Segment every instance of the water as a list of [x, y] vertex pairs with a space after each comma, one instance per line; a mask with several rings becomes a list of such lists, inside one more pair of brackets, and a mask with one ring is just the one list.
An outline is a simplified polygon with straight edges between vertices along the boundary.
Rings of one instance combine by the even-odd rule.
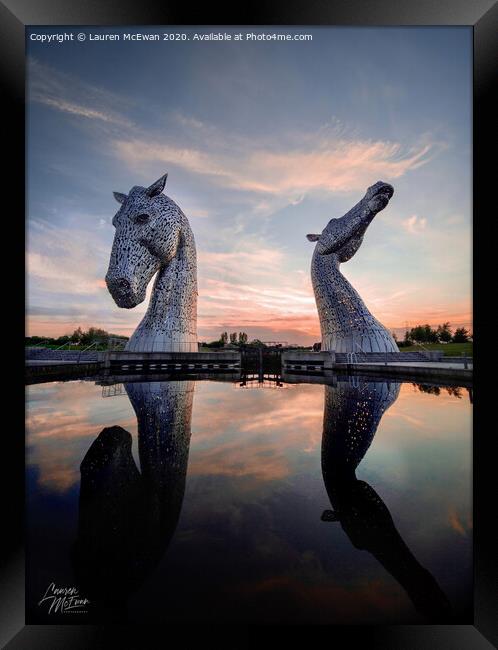
[[[427, 387], [384, 380], [361, 380], [344, 377], [322, 383], [248, 382], [193, 380], [130, 383], [103, 387], [92, 381], [54, 382], [28, 386], [27, 481], [27, 623], [144, 622], [237, 622], [363, 624], [470, 623], [472, 603], [471, 394], [466, 388]], [[52, 598], [54, 586], [77, 589], [80, 602]]]

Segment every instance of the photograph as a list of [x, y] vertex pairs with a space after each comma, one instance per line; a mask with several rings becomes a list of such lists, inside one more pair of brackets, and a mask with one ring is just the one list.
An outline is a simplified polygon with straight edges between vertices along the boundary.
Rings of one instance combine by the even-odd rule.
[[27, 30], [27, 438], [27, 616], [30, 623], [69, 623], [74, 621], [362, 624], [470, 623], [472, 607], [472, 440], [471, 161], [472, 33], [468, 27], [386, 28], [82, 28], [79, 32], [53, 27]]
[[344, 3], [334, 12], [271, 12], [252, 21], [203, 24], [123, 6], [120, 11], [82, 9], [69, 18], [69, 7], [7, 8], [1, 60], [10, 62], [4, 84], [13, 108], [3, 123], [14, 139], [9, 173], [25, 191], [14, 204], [24, 211], [19, 298], [25, 303], [21, 394], [25, 437], [11, 436], [5, 452], [16, 480], [7, 479], [7, 516], [12, 543], [2, 565], [1, 644], [10, 650], [45, 648], [147, 647], [144, 629], [184, 630], [186, 648], [217, 638], [216, 647], [246, 648], [244, 634], [235, 641], [229, 630], [267, 630], [262, 639], [276, 647], [271, 630], [303, 630], [302, 642], [312, 644], [314, 630], [387, 650], [427, 647], [487, 650], [494, 636], [488, 556], [493, 544], [486, 527], [492, 458], [481, 413], [492, 386], [482, 381], [482, 352], [494, 339], [484, 303], [489, 307], [491, 230], [482, 226], [483, 148], [491, 149], [487, 117], [492, 24], [480, 18], [493, 3], [483, 1], [481, 10], [448, 16], [448, 7], [404, 16], [367, 10], [347, 18]]

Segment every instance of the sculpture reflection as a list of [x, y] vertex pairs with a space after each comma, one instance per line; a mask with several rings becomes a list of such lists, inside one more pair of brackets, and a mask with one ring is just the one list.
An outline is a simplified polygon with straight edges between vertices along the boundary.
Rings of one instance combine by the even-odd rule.
[[[78, 537], [73, 556], [77, 583], [81, 591], [90, 601], [90, 615], [94, 622], [127, 621], [127, 601], [141, 586], [161, 561], [177, 526], [183, 501], [190, 444], [194, 381], [147, 382], [125, 383], [125, 389], [136, 414], [138, 425], [139, 472], [131, 453], [132, 441], [130, 433], [118, 426], [104, 429], [90, 447], [81, 464], [81, 480]], [[324, 388], [325, 398], [322, 445], [322, 465], [323, 477], [332, 508], [323, 513], [322, 520], [339, 522], [355, 548], [369, 551], [403, 587], [419, 612], [430, 622], [443, 623], [451, 617], [447, 599], [430, 573], [418, 562], [399, 534], [386, 505], [371, 486], [356, 477], [356, 470], [371, 444], [383, 415], [398, 397], [400, 384], [395, 382], [349, 379]]]
[[141, 472], [137, 468], [131, 452], [132, 436], [119, 426], [104, 429], [90, 447], [81, 464], [81, 477], [78, 537], [73, 554], [76, 577], [82, 592], [91, 600], [94, 618], [105, 622], [126, 618], [126, 602], [130, 594], [137, 589], [160, 561], [175, 531], [182, 505], [185, 486], [191, 431], [191, 417], [195, 381], [167, 381], [127, 383], [125, 388], [138, 420], [138, 447]]
[[384, 502], [370, 485], [356, 477], [356, 469], [366, 453], [374, 437], [382, 416], [398, 397], [400, 384], [386, 381], [372, 381], [354, 380], [358, 383], [338, 382], [336, 386], [325, 386], [324, 416], [322, 446], [322, 471], [326, 488], [333, 510], [326, 510], [322, 515], [323, 521], [338, 521], [356, 549], [369, 551], [400, 584], [405, 590], [419, 613], [430, 622], [444, 622], [450, 618], [450, 606], [446, 597], [431, 574], [419, 563], [401, 537]]

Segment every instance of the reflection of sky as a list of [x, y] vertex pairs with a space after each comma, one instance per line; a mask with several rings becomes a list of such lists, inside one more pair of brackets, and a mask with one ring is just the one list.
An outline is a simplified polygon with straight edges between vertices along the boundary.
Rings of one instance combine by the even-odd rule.
[[[117, 308], [103, 283], [114, 231], [110, 221], [118, 208], [111, 191], [128, 192], [133, 185], [147, 185], [169, 171], [165, 193], [178, 202], [190, 220], [197, 242], [199, 278], [199, 339], [211, 340], [224, 330], [246, 330], [251, 338], [313, 343], [320, 330], [309, 273], [312, 248], [304, 235], [321, 231], [331, 217], [339, 217], [361, 198], [368, 186], [380, 179], [393, 183], [396, 192], [389, 206], [376, 218], [357, 257], [342, 268], [377, 317], [388, 327], [403, 328], [406, 322], [470, 324], [471, 106], [472, 28], [305, 28], [314, 37], [312, 42], [206, 43], [78, 43], [45, 45], [28, 40], [28, 103], [27, 124], [29, 271], [28, 327], [31, 334], [60, 335], [78, 326], [100, 325], [113, 332], [130, 334], [146, 309], [145, 303], [130, 311]], [[42, 27], [31, 31], [56, 32], [56, 28]], [[113, 27], [100, 32], [129, 31]]]
[[[364, 622], [405, 620], [419, 622], [404, 591], [370, 554], [354, 549], [339, 524], [320, 522], [321, 511], [331, 507], [323, 483], [320, 454], [323, 417], [323, 385], [296, 385], [286, 390], [234, 390], [231, 384], [198, 381], [195, 390], [186, 490], [178, 528], [158, 570], [132, 600], [132, 610], [137, 618], [153, 618], [155, 610], [147, 611], [145, 595], [150, 589], [158, 603], [168, 603], [172, 617], [188, 616], [180, 604], [178, 593], [190, 602], [189, 612], [201, 611], [216, 618], [222, 610], [228, 619], [246, 606], [248, 615], [263, 620], [279, 612], [294, 612], [299, 620], [356, 622], [359, 614]], [[371, 484], [385, 502], [402, 537], [423, 566], [429, 569], [453, 603], [460, 607], [468, 596], [471, 561], [471, 406], [465, 389], [460, 399], [442, 390], [439, 396], [421, 392], [409, 384], [403, 384], [398, 399], [384, 415], [370, 449], [357, 469], [357, 476]], [[31, 498], [40, 503], [40, 511], [71, 499], [74, 518], [80, 463], [89, 447], [103, 427], [118, 424], [131, 431], [136, 461], [136, 419], [126, 395], [102, 399], [101, 388], [87, 381], [35, 385], [28, 388], [27, 466], [34, 477]], [[187, 590], [195, 582], [194, 595]]]

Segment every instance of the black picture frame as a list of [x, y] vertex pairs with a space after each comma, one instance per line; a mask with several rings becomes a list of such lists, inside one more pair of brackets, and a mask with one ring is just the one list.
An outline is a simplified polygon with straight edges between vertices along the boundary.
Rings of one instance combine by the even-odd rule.
[[[496, 577], [493, 493], [493, 426], [487, 423], [493, 407], [492, 384], [486, 377], [492, 363], [484, 342], [492, 338], [493, 326], [491, 303], [494, 253], [492, 233], [494, 214], [486, 212], [486, 204], [493, 206], [493, 142], [497, 110], [491, 99], [497, 58], [498, 8], [495, 0], [331, 0], [326, 3], [319, 0], [290, 0], [284, 4], [247, 3], [231, 9], [223, 5], [207, 3], [198, 8], [162, 3], [101, 0], [89, 0], [78, 4], [64, 0], [3, 0], [0, 4], [0, 63], [3, 94], [3, 152], [6, 169], [2, 177], [4, 193], [3, 206], [11, 237], [8, 248], [19, 260], [24, 259], [24, 133], [25, 27], [32, 25], [368, 25], [376, 26], [472, 25], [474, 36], [474, 211], [473, 215], [475, 376], [474, 405], [474, 556], [475, 580], [473, 625], [362, 627], [341, 626], [303, 629], [248, 628], [242, 633], [231, 628], [181, 629], [183, 646], [189, 647], [198, 643], [235, 648], [287, 641], [309, 645], [315, 640], [335, 643], [340, 647], [357, 643], [367, 647], [408, 650], [418, 648], [484, 649], [496, 647], [498, 640], [496, 621]], [[119, 645], [123, 647], [147, 647], [148, 635], [159, 631], [145, 627], [24, 625], [24, 555], [23, 551], [24, 499], [24, 372], [24, 281], [19, 270], [17, 284], [9, 279], [9, 339], [18, 335], [19, 346], [8, 343], [9, 400], [4, 409], [15, 417], [4, 431], [4, 461], [2, 465], [2, 494], [3, 541], [7, 541], [7, 550], [1, 555], [0, 608], [0, 644], [12, 650], [29, 648], [72, 649]]]

